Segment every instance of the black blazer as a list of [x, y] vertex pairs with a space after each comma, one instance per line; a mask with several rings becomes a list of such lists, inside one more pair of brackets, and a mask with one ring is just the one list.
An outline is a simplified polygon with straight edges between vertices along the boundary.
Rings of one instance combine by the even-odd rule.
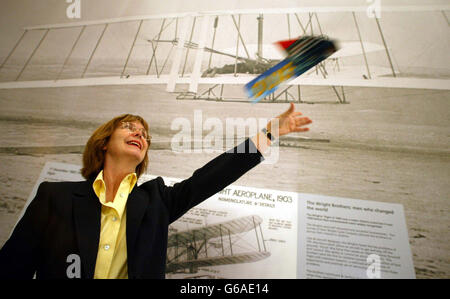
[[[81, 278], [93, 278], [98, 250], [101, 222], [101, 205], [92, 187], [93, 180], [79, 182], [43, 182], [39, 187], [37, 194], [18, 223], [9, 239], [0, 250], [0, 278], [32, 278], [35, 272], [38, 279], [68, 278], [66, 272], [69, 264], [67, 257], [73, 253], [81, 257]], [[128, 274], [129, 278], [165, 278], [166, 255], [169, 224], [176, 220], [191, 208], [223, 189], [262, 161], [263, 157], [248, 138], [244, 143], [222, 154], [194, 172], [191, 177], [171, 187], [166, 186], [161, 176], [134, 188], [128, 198], [126, 231]]]

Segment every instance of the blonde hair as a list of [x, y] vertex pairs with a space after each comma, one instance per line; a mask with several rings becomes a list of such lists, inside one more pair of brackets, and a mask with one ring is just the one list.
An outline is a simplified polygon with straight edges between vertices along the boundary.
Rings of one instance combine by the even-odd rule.
[[[105, 152], [104, 148], [108, 142], [110, 137], [122, 122], [130, 122], [139, 121], [144, 127], [148, 134], [149, 127], [147, 122], [141, 117], [137, 115], [123, 114], [111, 120], [97, 128], [89, 139], [85, 147], [83, 155], [83, 167], [80, 172], [85, 179], [94, 179], [103, 168], [104, 164], [106, 150]], [[143, 160], [136, 168], [136, 174], [138, 178], [146, 171], [148, 164], [148, 151], [147, 151]]]

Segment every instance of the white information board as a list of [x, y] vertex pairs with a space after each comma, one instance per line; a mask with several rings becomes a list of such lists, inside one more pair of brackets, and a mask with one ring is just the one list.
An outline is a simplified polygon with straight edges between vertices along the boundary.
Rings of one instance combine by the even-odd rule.
[[[325, 196], [231, 185], [189, 211], [169, 227], [167, 278], [280, 278], [415, 278], [404, 213], [401, 205], [395, 204]], [[83, 180], [80, 174], [80, 166], [62, 163], [48, 162], [43, 169], [22, 213], [34, 197], [40, 183], [44, 181], [78, 181]], [[138, 185], [155, 178], [155, 175], [145, 174], [139, 178]], [[166, 185], [172, 185], [181, 179], [175, 178], [163, 177]]]
[[415, 278], [415, 274], [409, 242], [404, 213], [403, 205], [362, 200], [331, 197], [309, 194], [299, 194], [299, 223], [298, 230], [299, 242], [298, 246], [299, 268], [299, 277], [306, 278]]

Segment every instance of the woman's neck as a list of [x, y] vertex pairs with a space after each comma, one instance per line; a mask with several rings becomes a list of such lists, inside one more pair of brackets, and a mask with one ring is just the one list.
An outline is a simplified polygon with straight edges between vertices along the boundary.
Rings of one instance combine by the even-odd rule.
[[103, 178], [105, 182], [106, 186], [106, 202], [113, 202], [118, 189], [123, 179], [128, 175], [135, 172], [135, 168], [131, 166], [127, 165], [119, 165], [116, 163], [111, 163], [109, 164], [105, 162], [103, 173]]

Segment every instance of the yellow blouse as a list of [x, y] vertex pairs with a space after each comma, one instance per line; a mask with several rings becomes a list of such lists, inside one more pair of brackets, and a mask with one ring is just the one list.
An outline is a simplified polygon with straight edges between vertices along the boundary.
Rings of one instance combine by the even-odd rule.
[[93, 184], [93, 188], [102, 205], [101, 212], [101, 226], [98, 251], [94, 275], [94, 279], [105, 279], [109, 278], [118, 279], [128, 279], [127, 257], [126, 234], [126, 206], [127, 200], [137, 181], [136, 173], [132, 173], [126, 176], [122, 181], [118, 189], [113, 202], [106, 202], [106, 185], [103, 179], [103, 169], [98, 175]]

